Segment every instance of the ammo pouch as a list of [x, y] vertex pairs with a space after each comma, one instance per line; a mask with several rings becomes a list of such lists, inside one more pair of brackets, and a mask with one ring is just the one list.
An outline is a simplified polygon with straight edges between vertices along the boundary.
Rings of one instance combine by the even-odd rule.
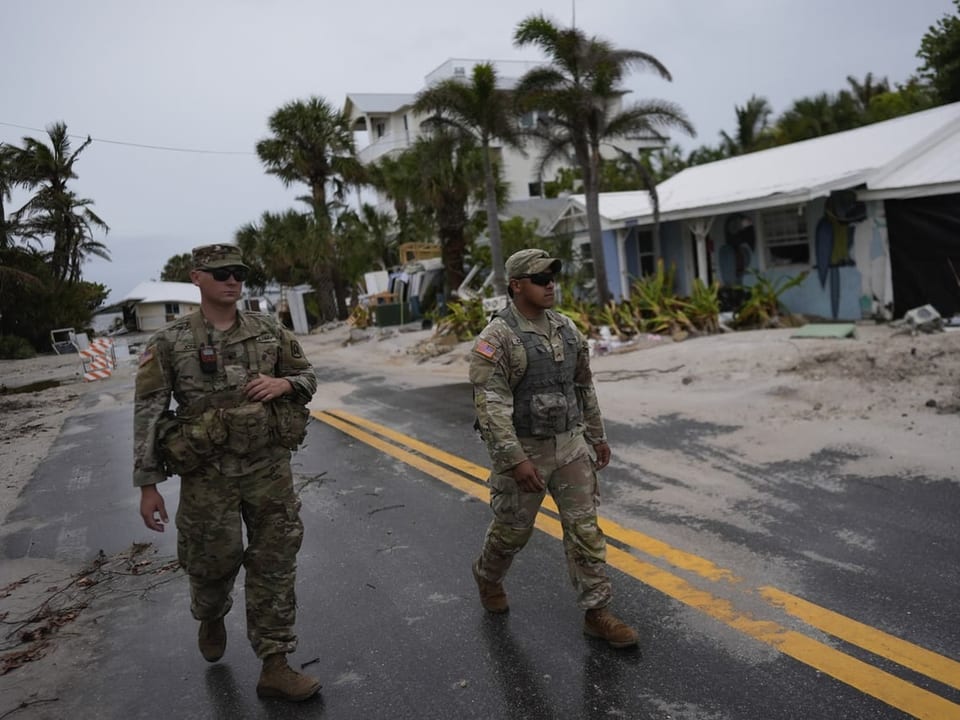
[[278, 443], [283, 447], [291, 451], [296, 450], [305, 438], [310, 415], [306, 407], [298, 403], [279, 399], [271, 403], [274, 416], [274, 424], [272, 428]]
[[568, 405], [566, 396], [561, 392], [533, 394], [530, 403], [531, 424], [530, 429], [532, 437], [543, 437], [555, 435], [567, 429], [567, 423]]
[[270, 414], [266, 404], [260, 402], [244, 403], [234, 408], [208, 410], [200, 417], [204, 418], [212, 412], [225, 429], [225, 437], [221, 449], [225, 452], [241, 457], [254, 453], [271, 444]]
[[[184, 475], [196, 469], [208, 461], [216, 449], [214, 440], [206, 426], [197, 420], [188, 420], [180, 418], [168, 411], [157, 425], [157, 433], [159, 454], [168, 474]], [[221, 435], [218, 429], [214, 429], [213, 437], [225, 439], [225, 435]]]

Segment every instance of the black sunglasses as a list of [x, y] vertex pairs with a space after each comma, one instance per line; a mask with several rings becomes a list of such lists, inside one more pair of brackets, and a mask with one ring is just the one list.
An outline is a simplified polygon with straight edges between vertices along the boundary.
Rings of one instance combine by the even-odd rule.
[[527, 274], [518, 276], [519, 280], [525, 278], [530, 280], [533, 284], [544, 287], [556, 281], [554, 273], [546, 272], [539, 272], [541, 273]]
[[219, 282], [227, 281], [231, 275], [239, 282], [244, 282], [248, 275], [248, 269], [241, 267], [222, 267], [220, 268], [204, 269], [204, 271], [210, 273], [215, 280]]

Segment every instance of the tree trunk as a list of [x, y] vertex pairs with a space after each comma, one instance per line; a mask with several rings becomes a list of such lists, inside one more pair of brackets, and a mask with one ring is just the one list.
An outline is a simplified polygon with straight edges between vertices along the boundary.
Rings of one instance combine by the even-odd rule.
[[462, 208], [442, 214], [438, 219], [438, 233], [441, 244], [441, 253], [445, 274], [445, 296], [450, 298], [463, 282], [465, 275], [463, 268], [466, 245], [464, 232], [467, 222], [466, 215]]
[[316, 292], [318, 296], [318, 304], [321, 322], [331, 322], [337, 319], [338, 315], [335, 285], [332, 276], [332, 272], [330, 267], [323, 267], [320, 270], [314, 286]]
[[483, 151], [485, 191], [488, 236], [490, 244], [493, 276], [493, 286], [495, 295], [506, 295], [506, 287], [503, 252], [498, 213], [493, 165], [490, 158], [490, 145], [485, 141]]
[[581, 163], [583, 175], [588, 230], [599, 304], [604, 307], [611, 298], [606, 271], [599, 208], [599, 147], [593, 153], [586, 149], [582, 152], [577, 152], [578, 158], [582, 157]]
[[336, 301], [336, 316], [338, 320], [346, 320], [348, 316], [348, 300], [349, 288], [342, 274], [337, 268], [333, 268], [332, 273], [332, 280]]

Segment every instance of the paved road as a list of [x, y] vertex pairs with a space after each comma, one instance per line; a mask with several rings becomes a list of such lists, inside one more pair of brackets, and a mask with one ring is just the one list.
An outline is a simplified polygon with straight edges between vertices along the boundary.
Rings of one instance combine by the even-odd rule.
[[[508, 582], [512, 611], [505, 617], [489, 617], [479, 606], [469, 568], [489, 518], [482, 481], [485, 453], [474, 433], [467, 384], [408, 389], [388, 379], [330, 367], [321, 376], [356, 386], [335, 412], [320, 413], [295, 461], [307, 534], [299, 571], [299, 661], [325, 684], [321, 699], [298, 707], [256, 700], [253, 690], [259, 666], [243, 637], [242, 594], [228, 619], [229, 645], [224, 661], [208, 666], [197, 653], [185, 584], [178, 575], [145, 593], [104, 597], [95, 607], [83, 672], [66, 669], [57, 682], [58, 703], [30, 707], [17, 716], [44, 718], [438, 718], [651, 718], [960, 718], [960, 663], [960, 635], [956, 621], [960, 508], [955, 485], [939, 479], [841, 477], [828, 497], [803, 481], [813, 473], [829, 473], [844, 457], [831, 449], [801, 462], [747, 466], [709, 441], [725, 429], [675, 417], [659, 418], [642, 430], [610, 422], [612, 448], [668, 449], [706, 469], [720, 468], [754, 480], [759, 492], [742, 513], [766, 512], [765, 532], [703, 518], [657, 515], [642, 503], [644, 490], [666, 482], [653, 469], [618, 461], [604, 473], [603, 526], [609, 537], [616, 610], [638, 624], [643, 652], [619, 652], [584, 637], [565, 573], [556, 514], [544, 511], [531, 544], [518, 558]], [[132, 409], [106, 395], [88, 395], [85, 408], [71, 418], [10, 519], [20, 530], [3, 538], [2, 556], [88, 561], [101, 549], [110, 557], [136, 542], [154, 541], [159, 562], [173, 555], [173, 532], [158, 537], [141, 527], [129, 478]], [[843, 534], [870, 539], [870, 554], [836, 539]], [[169, 508], [176, 505], [176, 480], [165, 488]], [[704, 493], [723, 493], [705, 482]]]

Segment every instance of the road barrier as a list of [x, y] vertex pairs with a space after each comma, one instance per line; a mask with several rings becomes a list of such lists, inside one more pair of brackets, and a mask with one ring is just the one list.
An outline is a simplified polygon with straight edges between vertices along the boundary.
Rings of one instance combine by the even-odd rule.
[[90, 382], [110, 378], [117, 364], [116, 354], [113, 340], [109, 338], [98, 338], [93, 340], [87, 348], [78, 352], [83, 366], [83, 381]]

